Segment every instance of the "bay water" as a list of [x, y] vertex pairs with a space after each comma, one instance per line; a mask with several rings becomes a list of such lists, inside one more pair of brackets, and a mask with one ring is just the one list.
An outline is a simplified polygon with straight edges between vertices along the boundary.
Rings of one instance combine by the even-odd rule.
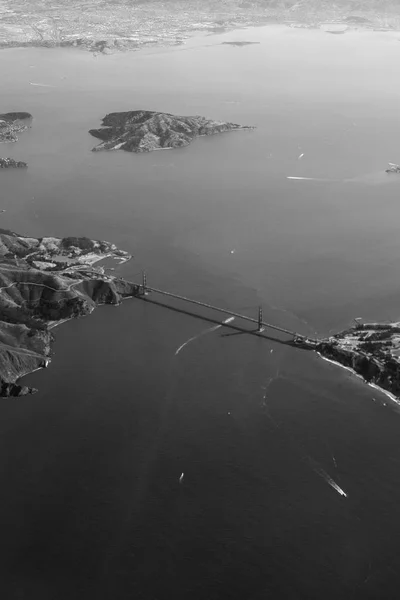
[[[23, 379], [40, 390], [35, 396], [0, 403], [0, 469], [1, 593], [3, 598], [56, 599], [279, 598], [395, 598], [399, 578], [400, 416], [395, 404], [343, 370], [321, 360], [317, 355], [281, 344], [285, 337], [266, 332], [266, 340], [235, 332], [154, 303], [127, 299], [120, 307], [99, 307], [90, 317], [68, 322], [56, 329], [52, 366]], [[349, 326], [354, 317], [379, 320], [399, 319], [400, 238], [398, 234], [400, 179], [383, 173], [388, 161], [399, 162], [399, 83], [396, 60], [400, 46], [395, 34], [355, 32], [340, 36], [275, 26], [193, 38], [183, 46], [104, 56], [57, 49], [17, 49], [1, 51], [2, 112], [22, 110], [34, 114], [32, 126], [16, 144], [1, 145], [1, 154], [28, 162], [28, 172], [2, 171], [0, 185], [1, 226], [29, 236], [84, 236], [112, 241], [135, 257], [114, 273], [137, 282], [144, 268], [150, 285], [254, 316], [262, 304], [266, 321], [310, 335], [324, 336]], [[188, 148], [144, 154], [90, 152], [98, 141], [87, 133], [109, 112], [140, 109], [191, 114], [256, 126], [255, 130], [197, 139]], [[233, 47], [220, 42], [238, 40], [259, 41], [255, 45]], [[288, 180], [287, 176], [310, 177], [327, 181]], [[329, 482], [334, 481], [348, 496], [339, 495]]]

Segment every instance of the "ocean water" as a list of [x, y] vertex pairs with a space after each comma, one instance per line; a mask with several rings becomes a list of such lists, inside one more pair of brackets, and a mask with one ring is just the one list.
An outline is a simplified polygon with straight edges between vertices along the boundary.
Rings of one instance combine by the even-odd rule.
[[[1, 595], [5, 598], [76, 599], [258, 598], [397, 598], [400, 482], [399, 411], [386, 397], [312, 353], [287, 347], [275, 333], [264, 339], [238, 334], [158, 304], [127, 299], [120, 307], [101, 307], [89, 317], [57, 327], [52, 366], [23, 380], [40, 389], [36, 396], [0, 403], [0, 467]], [[336, 37], [322, 32], [270, 27], [195, 38], [182, 47], [98, 57], [71, 50], [2, 50], [2, 112], [25, 109], [34, 115], [32, 129], [22, 134], [18, 143], [1, 147], [2, 155], [28, 161], [28, 172], [2, 172], [0, 194], [1, 226], [28, 235], [80, 235], [111, 240], [135, 257], [114, 272], [136, 281], [145, 267], [149, 284], [256, 316], [261, 303], [267, 321], [308, 334], [324, 335], [348, 326], [357, 315], [369, 319], [399, 319], [399, 178], [381, 175], [388, 161], [399, 162], [399, 84], [395, 59], [400, 47], [395, 36], [360, 31]], [[97, 140], [87, 135], [107, 112], [140, 108], [206, 116], [257, 126], [256, 130], [199, 139], [185, 149], [144, 155], [90, 152]], [[259, 45], [232, 48], [220, 42], [235, 39], [261, 41]], [[315, 177], [332, 181], [287, 180], [288, 176]], [[194, 337], [177, 355], [177, 348]], [[348, 495], [339, 494], [332, 481]]]

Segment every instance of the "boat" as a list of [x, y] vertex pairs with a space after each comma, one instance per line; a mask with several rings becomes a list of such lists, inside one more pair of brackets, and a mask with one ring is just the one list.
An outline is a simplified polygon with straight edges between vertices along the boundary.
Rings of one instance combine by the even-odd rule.
[[223, 324], [227, 324], [231, 322], [236, 318], [232, 316], [233, 317], [230, 317], [223, 321]]
[[388, 163], [389, 167], [386, 171], [388, 173], [394, 172], [395, 173], [400, 173], [400, 165], [393, 163]]

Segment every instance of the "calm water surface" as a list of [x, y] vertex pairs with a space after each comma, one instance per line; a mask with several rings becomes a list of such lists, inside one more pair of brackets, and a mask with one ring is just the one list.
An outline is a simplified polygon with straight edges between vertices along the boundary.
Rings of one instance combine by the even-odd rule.
[[[400, 416], [384, 397], [311, 353], [290, 349], [274, 338], [263, 340], [221, 329], [207, 332], [175, 354], [181, 343], [212, 327], [210, 323], [151, 304], [128, 300], [121, 307], [102, 307], [89, 317], [57, 328], [52, 366], [25, 379], [40, 390], [36, 396], [0, 404], [0, 469], [1, 593], [3, 598], [57, 599], [278, 598], [396, 598], [399, 580]], [[253, 314], [262, 303], [266, 320], [306, 333], [324, 334], [348, 326], [355, 315], [370, 319], [399, 319], [400, 180], [381, 174], [388, 161], [399, 162], [399, 81], [397, 71], [398, 40], [385, 34], [355, 33], [342, 36], [272, 27], [193, 39], [185, 47], [103, 57], [55, 50], [2, 50], [2, 111], [27, 110], [34, 115], [33, 127], [16, 144], [4, 146], [1, 153], [29, 162], [27, 173], [1, 172], [0, 202], [2, 226], [27, 235], [80, 235], [111, 240], [136, 257], [116, 272], [135, 281], [143, 267], [153, 285]], [[142, 155], [90, 152], [97, 141], [86, 133], [108, 112], [141, 108], [204, 116], [258, 126], [256, 130], [200, 139], [186, 149]], [[240, 48], [219, 44], [230, 39], [255, 40], [262, 44]], [[285, 179], [288, 175], [324, 178], [337, 181], [311, 182]], [[349, 495], [344, 499], [329, 484], [329, 477]]]

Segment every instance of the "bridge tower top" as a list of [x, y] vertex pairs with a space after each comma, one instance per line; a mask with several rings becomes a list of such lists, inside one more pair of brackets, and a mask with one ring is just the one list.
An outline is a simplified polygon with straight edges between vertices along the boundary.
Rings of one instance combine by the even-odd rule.
[[263, 332], [265, 328], [264, 329], [263, 322], [263, 312], [262, 307], [260, 304], [258, 311], [258, 325], [257, 332]]
[[147, 287], [147, 275], [145, 270], [143, 270], [142, 273], [142, 279], [141, 292], [143, 295], [147, 295], [148, 294]]

